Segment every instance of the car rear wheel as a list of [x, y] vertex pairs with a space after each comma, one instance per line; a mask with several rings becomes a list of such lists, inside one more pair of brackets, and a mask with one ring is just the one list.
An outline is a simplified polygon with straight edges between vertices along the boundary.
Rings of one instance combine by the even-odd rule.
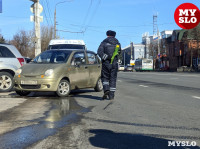
[[11, 90], [13, 87], [14, 83], [13, 82], [13, 78], [12, 74], [11, 74], [7, 72], [0, 72], [0, 91], [3, 92], [7, 92], [11, 91]]
[[63, 97], [68, 96], [71, 90], [70, 84], [69, 81], [65, 80], [61, 80], [58, 86], [56, 93], [58, 96]]
[[103, 86], [100, 78], [99, 78], [94, 89], [96, 92], [101, 92], [103, 90]]
[[31, 93], [29, 91], [25, 91], [17, 90], [15, 91], [18, 95], [22, 96], [26, 96]]

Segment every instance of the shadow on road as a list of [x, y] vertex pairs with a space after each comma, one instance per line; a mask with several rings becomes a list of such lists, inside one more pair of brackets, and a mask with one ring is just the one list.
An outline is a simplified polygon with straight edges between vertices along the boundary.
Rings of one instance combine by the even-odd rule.
[[88, 90], [90, 89], [86, 90], [75, 90], [71, 92], [71, 95], [75, 96], [73, 97], [78, 97], [90, 99], [97, 100], [102, 100], [102, 97], [90, 95], [82, 94], [85, 93], [91, 93], [96, 91], [92, 90]]
[[[96, 92], [92, 89], [93, 90], [87, 89], [83, 89], [81, 90], [72, 90], [69, 96], [72, 97], [79, 97], [92, 99], [97, 100], [101, 100], [101, 97], [89, 95], [82, 95], [85, 93], [91, 93]], [[27, 96], [23, 96], [26, 97], [50, 97], [61, 98], [57, 96], [55, 92], [32, 92]], [[18, 95], [15, 92], [8, 92], [7, 95], [11, 97], [23, 97]], [[67, 97], [61, 97], [64, 98], [69, 98]]]
[[169, 147], [167, 142], [172, 140], [168, 140], [160, 138], [155, 138], [155, 137], [138, 134], [122, 133], [116, 133], [112, 131], [103, 129], [91, 129], [93, 130], [89, 130], [89, 132], [95, 134], [95, 136], [89, 138], [90, 143], [94, 146], [97, 147], [111, 149], [171, 149], [169, 148], [176, 149], [199, 149], [199, 147], [177, 147], [173, 146]]

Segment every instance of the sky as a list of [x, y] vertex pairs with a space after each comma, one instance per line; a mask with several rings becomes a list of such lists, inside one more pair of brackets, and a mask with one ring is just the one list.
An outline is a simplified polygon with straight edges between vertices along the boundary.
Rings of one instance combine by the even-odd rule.
[[[180, 29], [176, 24], [174, 20], [174, 11], [180, 4], [185, 3], [191, 3], [195, 4], [199, 9], [200, 7], [199, 0], [40, 0], [40, 3], [43, 7], [43, 11], [41, 14], [44, 18], [43, 22], [41, 22], [41, 26], [54, 26], [54, 12], [56, 7], [57, 14], [56, 18], [58, 33], [57, 31], [58, 36], [62, 39], [80, 39], [84, 40], [88, 49], [96, 52], [100, 43], [106, 38], [106, 30], [113, 30], [117, 33], [116, 37], [121, 44], [122, 48], [126, 47], [132, 42], [135, 44], [142, 42], [142, 34], [148, 31], [151, 36], [153, 33], [153, 15], [157, 14], [157, 22], [159, 31]], [[29, 0], [2, 0], [2, 13], [0, 13], [0, 35], [1, 33], [6, 40], [11, 40], [16, 33], [21, 30], [26, 30], [28, 31], [34, 29], [34, 25], [33, 22], [30, 22], [30, 16], [34, 14], [30, 11], [30, 6], [34, 3]]]

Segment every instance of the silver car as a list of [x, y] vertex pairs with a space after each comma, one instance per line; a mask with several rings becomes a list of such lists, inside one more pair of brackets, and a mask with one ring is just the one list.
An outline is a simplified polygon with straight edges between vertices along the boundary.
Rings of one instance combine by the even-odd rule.
[[25, 60], [16, 48], [15, 46], [7, 44], [0, 44], [0, 92], [6, 92], [10, 91], [13, 87], [14, 83], [13, 80], [13, 78], [16, 72], [22, 65], [26, 63]]

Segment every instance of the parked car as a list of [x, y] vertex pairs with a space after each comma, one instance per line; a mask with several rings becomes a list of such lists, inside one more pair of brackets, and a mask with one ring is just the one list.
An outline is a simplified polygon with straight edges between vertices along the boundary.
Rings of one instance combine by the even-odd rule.
[[129, 65], [125, 66], [125, 67], [124, 71], [128, 71], [133, 72], [134, 70], [134, 66], [130, 65]]
[[24, 59], [15, 46], [7, 44], [0, 44], [0, 92], [7, 92], [12, 90], [14, 84], [13, 79], [14, 76], [16, 72], [22, 65], [26, 63]]
[[84, 41], [82, 40], [73, 40], [57, 39], [52, 39], [49, 43], [48, 50], [57, 49], [74, 49], [85, 50], [87, 49]]
[[78, 50], [47, 50], [36, 57], [29, 63], [20, 68], [17, 72], [15, 76], [15, 85], [16, 93], [22, 96], [26, 96], [33, 91], [49, 91], [56, 92], [58, 96], [65, 96], [69, 95], [70, 91], [74, 89], [93, 88], [97, 91], [102, 91], [103, 88], [100, 77], [101, 75], [101, 64], [100, 60], [96, 54], [92, 51]]
[[119, 65], [118, 70], [119, 71], [124, 71], [124, 65]]
[[24, 57], [24, 58], [26, 62], [27, 63], [31, 62], [32, 59], [28, 57]]

